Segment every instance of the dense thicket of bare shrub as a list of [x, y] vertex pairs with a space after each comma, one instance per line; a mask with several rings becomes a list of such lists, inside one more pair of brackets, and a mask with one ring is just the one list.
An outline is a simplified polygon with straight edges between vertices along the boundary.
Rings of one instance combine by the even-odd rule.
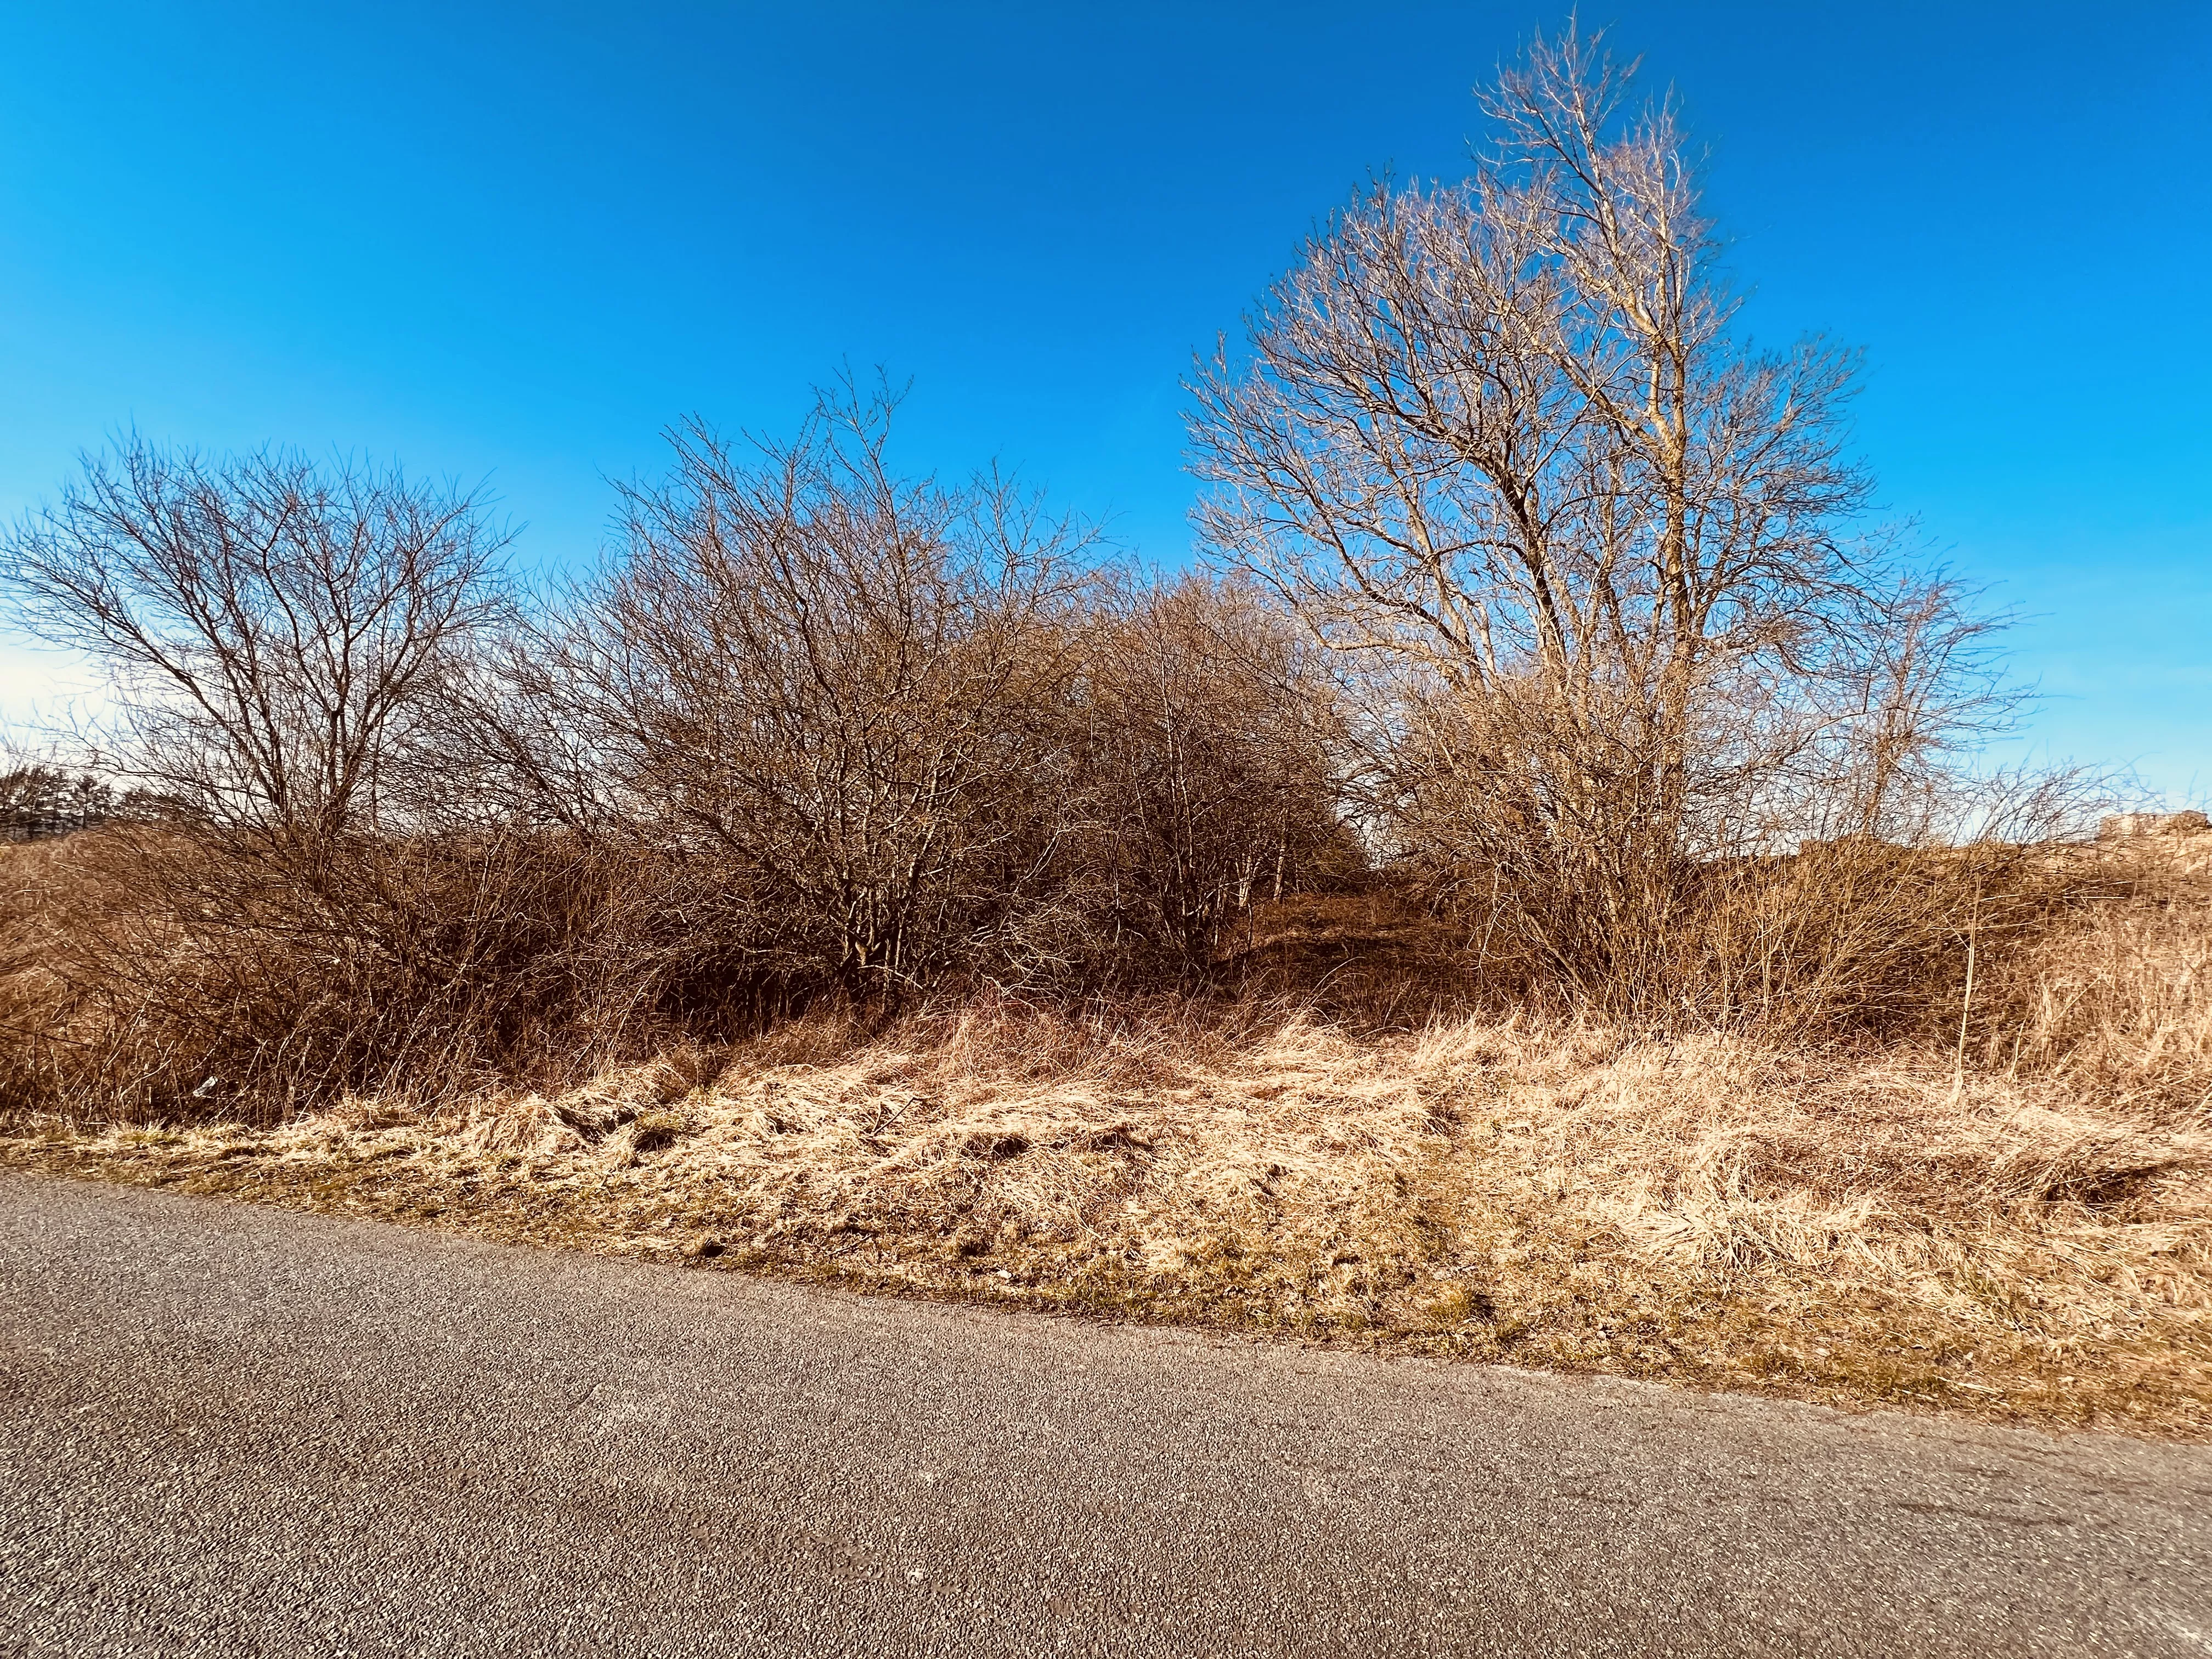
[[258, 1116], [357, 1093], [446, 1094], [546, 1060], [545, 1039], [602, 1053], [577, 1005], [594, 991], [564, 948], [605, 911], [611, 896], [544, 844], [508, 839], [463, 848], [437, 838], [353, 838], [289, 846], [275, 859], [196, 827], [132, 826], [89, 832], [40, 849], [34, 910], [9, 917], [15, 939], [39, 939], [37, 971], [10, 981], [19, 1021], [31, 1024], [40, 1092], [157, 1115], [240, 1112]]
[[1343, 879], [1364, 872], [1364, 857], [1335, 805], [1340, 744], [1334, 699], [1293, 625], [1247, 591], [1192, 577], [1164, 587], [1142, 587], [1105, 611], [1090, 631], [1085, 690], [1087, 784], [1097, 798], [1102, 872], [1113, 889], [1105, 897], [1118, 937], [1134, 937], [1191, 963], [1204, 963], [1221, 951], [1239, 917], [1249, 923], [1255, 897]]
[[805, 977], [823, 971], [852, 991], [925, 985], [957, 961], [1023, 971], [1048, 945], [1026, 924], [1067, 885], [1059, 843], [1081, 829], [1067, 729], [1079, 682], [1089, 572], [1081, 526], [1042, 520], [1034, 502], [997, 478], [955, 488], [896, 477], [885, 461], [889, 400], [825, 402], [795, 443], [728, 443], [698, 424], [677, 435], [672, 477], [626, 492], [625, 546], [549, 654], [525, 667], [524, 696], [559, 713], [586, 769], [592, 819], [696, 862], [736, 900], [716, 921], [763, 969]]
[[697, 927], [717, 940], [726, 970], [893, 1001], [948, 981], [1066, 988], [1202, 969], [1260, 878], [1300, 879], [1322, 857], [1346, 858], [1322, 703], [1291, 631], [1245, 596], [1194, 578], [1164, 589], [1098, 564], [1091, 533], [994, 475], [953, 486], [897, 476], [884, 456], [894, 401], [844, 388], [822, 402], [797, 441], [725, 441], [698, 424], [677, 434], [669, 479], [629, 489], [620, 554], [554, 625], [512, 653], [485, 720], [522, 813], [629, 850], [694, 891]]
[[97, 1099], [141, 1111], [275, 1111], [348, 1093], [465, 1091], [492, 1074], [576, 1073], [666, 1042], [728, 1039], [826, 993], [889, 1008], [942, 988], [1136, 991], [1206, 976], [1257, 893], [1359, 866], [1337, 809], [1329, 715], [1295, 632], [1246, 594], [1196, 577], [1164, 588], [1090, 557], [1091, 534], [995, 477], [952, 487], [896, 475], [885, 458], [891, 398], [832, 395], [793, 442], [726, 442], [697, 424], [677, 434], [667, 480], [624, 491], [623, 537], [599, 578], [533, 620], [500, 578], [497, 538], [474, 503], [368, 471], [325, 472], [282, 454], [213, 463], [133, 445], [16, 536], [9, 573], [27, 619], [111, 669], [112, 716], [93, 737], [107, 771], [161, 793], [162, 816], [80, 837], [38, 867], [37, 898], [10, 918], [11, 941], [37, 937], [38, 975], [15, 981], [32, 1054], [15, 1092]]

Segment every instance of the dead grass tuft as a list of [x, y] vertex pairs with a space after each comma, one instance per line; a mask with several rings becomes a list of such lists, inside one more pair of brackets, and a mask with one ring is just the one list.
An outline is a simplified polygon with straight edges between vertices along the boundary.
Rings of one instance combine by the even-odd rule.
[[2212, 1121], [2212, 836], [2200, 835], [2146, 842], [2098, 855], [2094, 865], [2104, 879], [2057, 924], [2045, 927], [2016, 956], [2002, 963], [1991, 989], [1989, 1012], [1975, 1026], [1977, 1057], [1986, 1069], [2047, 1077], [2078, 1094], [2106, 1101], [2111, 1109], [2144, 1112], [2174, 1121]]

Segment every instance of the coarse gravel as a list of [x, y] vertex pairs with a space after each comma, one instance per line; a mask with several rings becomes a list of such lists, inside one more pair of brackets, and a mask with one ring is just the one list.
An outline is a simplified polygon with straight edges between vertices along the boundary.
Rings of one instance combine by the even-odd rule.
[[0, 1655], [2200, 1655], [2212, 1651], [2212, 1450], [1816, 1407], [822, 1291], [721, 1272], [648, 1266], [130, 1188], [0, 1174]]

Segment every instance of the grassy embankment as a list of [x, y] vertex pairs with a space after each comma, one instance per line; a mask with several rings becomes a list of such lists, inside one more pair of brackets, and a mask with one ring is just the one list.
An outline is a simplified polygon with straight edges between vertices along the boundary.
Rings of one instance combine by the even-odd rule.
[[[728, 1052], [680, 1052], [555, 1096], [500, 1091], [421, 1109], [367, 1099], [265, 1130], [219, 1123], [160, 1127], [20, 1114], [0, 1134], [0, 1164], [709, 1267], [796, 1274], [850, 1286], [1790, 1395], [1839, 1404], [1938, 1407], [1983, 1418], [2201, 1437], [2212, 1419], [2212, 912], [2200, 870], [2166, 889], [2093, 909], [2016, 970], [2009, 1061], [1966, 1066], [1931, 1048], [1786, 1044], [1729, 1034], [1644, 1040], [1587, 1024], [1467, 1018], [1364, 1032], [1278, 1003], [1163, 1004], [1084, 1017], [1003, 1004], [908, 1018], [883, 1030], [819, 1018]], [[1264, 950], [1344, 931], [1343, 905], [1285, 915]]]

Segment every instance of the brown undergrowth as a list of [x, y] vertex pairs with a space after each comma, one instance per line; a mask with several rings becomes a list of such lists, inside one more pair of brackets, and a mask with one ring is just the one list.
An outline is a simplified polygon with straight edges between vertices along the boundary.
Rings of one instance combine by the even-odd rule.
[[1781, 1393], [1839, 1403], [1937, 1407], [1983, 1417], [2199, 1437], [2212, 1404], [2212, 1139], [2185, 1114], [2090, 1102], [2059, 1080], [1954, 1073], [1949, 1057], [1895, 1049], [1779, 1048], [1725, 1035], [1640, 1041], [1587, 1024], [1468, 1019], [1364, 1037], [1280, 1009], [1091, 1021], [1000, 1004], [908, 1020], [883, 1033], [817, 1020], [720, 1057], [684, 1053], [561, 1095], [511, 1094], [423, 1116], [357, 1103], [276, 1129], [16, 1127], [0, 1162], [603, 1250], [824, 1278], [858, 1286]]
[[[1285, 900], [1243, 942], [1243, 993], [1103, 999], [1071, 1007], [989, 997], [885, 1023], [823, 1006], [735, 1046], [684, 1045], [591, 1078], [377, 1093], [259, 1124], [204, 1107], [165, 1124], [82, 1091], [13, 1108], [0, 1121], [0, 1164], [460, 1228], [488, 1236], [824, 1279], [857, 1287], [1874, 1404], [2202, 1438], [2212, 1407], [2212, 849], [2199, 837], [2051, 853], [2072, 873], [2027, 923], [1988, 941], [1919, 1031], [1647, 1026], [1515, 1012], [1451, 977], [1445, 933], [1382, 893]], [[22, 932], [8, 981], [38, 990], [43, 935]]]

